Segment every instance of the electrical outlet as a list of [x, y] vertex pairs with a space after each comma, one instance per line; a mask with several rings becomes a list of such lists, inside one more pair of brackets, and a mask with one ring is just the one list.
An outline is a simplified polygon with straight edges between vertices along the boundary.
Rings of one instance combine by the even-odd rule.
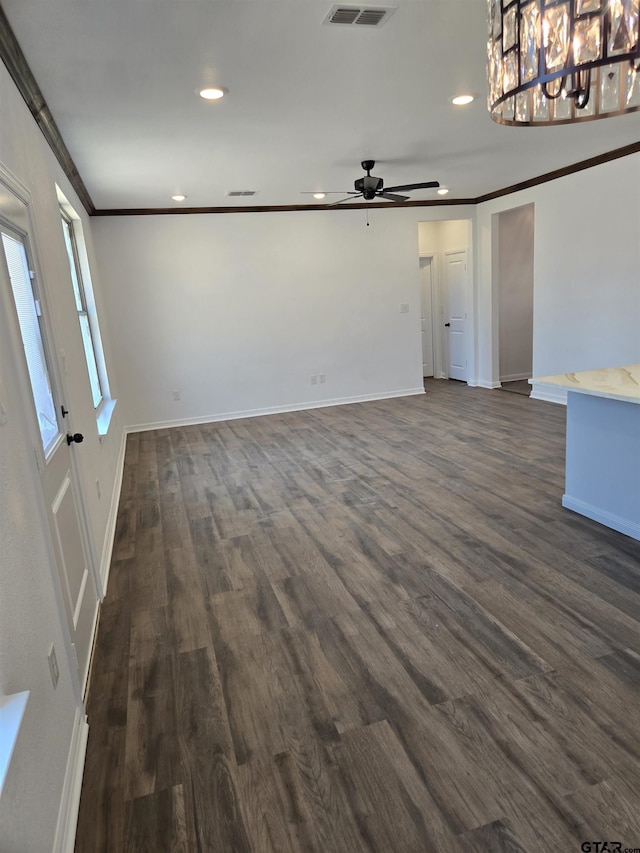
[[52, 643], [48, 656], [48, 660], [51, 678], [54, 689], [56, 688], [58, 683], [59, 677], [59, 671], [55, 649], [54, 645]]
[[181, 399], [181, 392], [178, 390], [174, 390], [173, 393], [173, 400], [176, 401], [180, 401]]
[[400, 306], [400, 313], [408, 313], [409, 311], [409, 304], [407, 303], [401, 303]]
[[316, 385], [317, 383], [317, 375], [312, 375], [311, 378], [311, 385]]
[[320, 373], [322, 374], [319, 374], [318, 380], [320, 384], [324, 384], [326, 381], [326, 377], [324, 373]]

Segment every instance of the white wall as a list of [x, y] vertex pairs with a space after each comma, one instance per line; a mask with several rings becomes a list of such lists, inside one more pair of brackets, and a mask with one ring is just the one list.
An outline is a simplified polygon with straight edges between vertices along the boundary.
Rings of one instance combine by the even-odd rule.
[[448, 220], [438, 221], [420, 221], [419, 226], [419, 252], [421, 256], [434, 255], [447, 252], [468, 249], [470, 242], [470, 220], [453, 218]]
[[[114, 348], [121, 396], [134, 425], [168, 423], [407, 392], [419, 387], [419, 280], [416, 256], [458, 249], [469, 243], [470, 219], [474, 230], [470, 253], [474, 279], [468, 303], [474, 331], [469, 358], [469, 383], [493, 387], [499, 383], [498, 280], [491, 275], [495, 260], [493, 215], [534, 203], [535, 218], [533, 375], [542, 375], [640, 360], [639, 315], [640, 155], [634, 155], [471, 208], [451, 207], [373, 211], [369, 229], [362, 211], [104, 218], [92, 223], [107, 307], [114, 334]], [[309, 377], [325, 372], [327, 385], [311, 386]], [[410, 303], [410, 315], [398, 315], [399, 303]], [[180, 391], [182, 400], [173, 402], [172, 391]]]
[[[32, 691], [0, 804], [0, 849], [5, 853], [39, 853], [52, 849], [67, 762], [79, 704], [71, 673], [68, 640], [58, 607], [48, 535], [40, 512], [42, 505], [29, 426], [15, 367], [17, 354], [11, 345], [6, 316], [0, 317], [0, 397], [9, 420], [0, 429], [0, 691], [3, 695], [26, 690]], [[88, 518], [98, 558], [102, 551], [109, 522], [110, 500], [115, 480], [122, 430], [117, 413], [108, 436], [101, 443], [98, 438], [58, 211], [56, 182], [80, 214], [82, 208], [5, 70], [0, 63], [0, 164], [30, 190], [32, 216], [35, 226], [35, 248], [55, 337], [55, 349], [66, 351], [66, 403], [71, 413], [73, 430], [85, 433], [85, 441], [81, 448], [82, 485], [87, 498]], [[46, 655], [54, 642], [61, 674], [56, 691], [52, 688]], [[91, 228], [87, 217], [83, 215], [83, 226], [89, 245]], [[101, 478], [103, 500], [98, 500], [94, 479]], [[102, 323], [103, 338], [109, 342], [106, 321]]]
[[497, 331], [499, 335], [499, 374], [500, 382], [532, 377], [533, 336], [534, 243], [534, 205], [526, 205], [498, 214], [498, 261], [495, 273], [498, 278], [499, 322]]
[[497, 336], [493, 337], [490, 331], [496, 326], [498, 301], [492, 288], [492, 217], [503, 211], [530, 203], [535, 203], [533, 375], [538, 376], [640, 362], [640, 155], [635, 154], [517, 193], [478, 205], [476, 219], [476, 299], [478, 314], [478, 377], [480, 384], [490, 387], [499, 377]]
[[[368, 228], [364, 210], [187, 216], [144, 216], [95, 218], [93, 229], [107, 312], [114, 335], [114, 355], [124, 407], [134, 424], [143, 425], [203, 419], [422, 391], [419, 274], [418, 223], [426, 209], [372, 210]], [[310, 376], [325, 373], [326, 384], [311, 385]], [[447, 208], [448, 215], [470, 215], [466, 208]], [[399, 313], [402, 302], [409, 305], [409, 313]], [[181, 401], [173, 401], [173, 391], [180, 391]], [[442, 207], [432, 214], [442, 216]]]
[[640, 361], [640, 155], [636, 155], [567, 177], [552, 187], [554, 191], [542, 195], [536, 205], [535, 280], [537, 284], [534, 302], [534, 371], [539, 375], [575, 370], [585, 370]]

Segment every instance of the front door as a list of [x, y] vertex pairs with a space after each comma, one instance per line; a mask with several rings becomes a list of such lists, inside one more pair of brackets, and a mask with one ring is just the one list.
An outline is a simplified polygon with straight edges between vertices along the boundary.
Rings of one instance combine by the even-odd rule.
[[81, 444], [67, 442], [67, 425], [70, 419], [57, 392], [59, 386], [55, 379], [48, 339], [44, 305], [35, 275], [29, 239], [28, 206], [0, 184], [0, 305], [4, 307], [6, 323], [16, 355], [15, 363], [22, 376], [24, 387], [31, 391], [27, 417], [31, 420], [33, 441], [64, 607], [80, 683], [84, 685], [88, 669], [98, 599], [90, 558], [90, 552], [71, 453], [83, 452]]
[[446, 299], [448, 319], [445, 323], [445, 330], [448, 334], [448, 376], [452, 379], [467, 381], [467, 318], [466, 301], [467, 279], [467, 251], [459, 251], [445, 254], [445, 281]]

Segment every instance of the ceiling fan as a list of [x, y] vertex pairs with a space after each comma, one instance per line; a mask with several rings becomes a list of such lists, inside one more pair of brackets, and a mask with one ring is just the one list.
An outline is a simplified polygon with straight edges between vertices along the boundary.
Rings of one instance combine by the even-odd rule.
[[407, 201], [409, 196], [397, 194], [400, 192], [408, 192], [419, 189], [436, 188], [440, 186], [438, 181], [415, 183], [384, 188], [383, 179], [370, 174], [375, 165], [375, 160], [362, 160], [361, 165], [367, 175], [358, 179], [354, 183], [354, 191], [344, 198], [328, 206], [334, 206], [347, 201], [353, 201], [360, 196], [368, 201], [379, 198], [395, 202]]

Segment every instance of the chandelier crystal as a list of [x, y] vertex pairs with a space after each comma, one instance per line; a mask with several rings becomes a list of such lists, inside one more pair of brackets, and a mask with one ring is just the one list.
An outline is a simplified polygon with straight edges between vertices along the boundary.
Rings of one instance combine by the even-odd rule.
[[509, 125], [547, 125], [602, 118], [640, 110], [640, 43], [639, 36], [640, 0], [488, 0], [488, 105], [493, 121]]

